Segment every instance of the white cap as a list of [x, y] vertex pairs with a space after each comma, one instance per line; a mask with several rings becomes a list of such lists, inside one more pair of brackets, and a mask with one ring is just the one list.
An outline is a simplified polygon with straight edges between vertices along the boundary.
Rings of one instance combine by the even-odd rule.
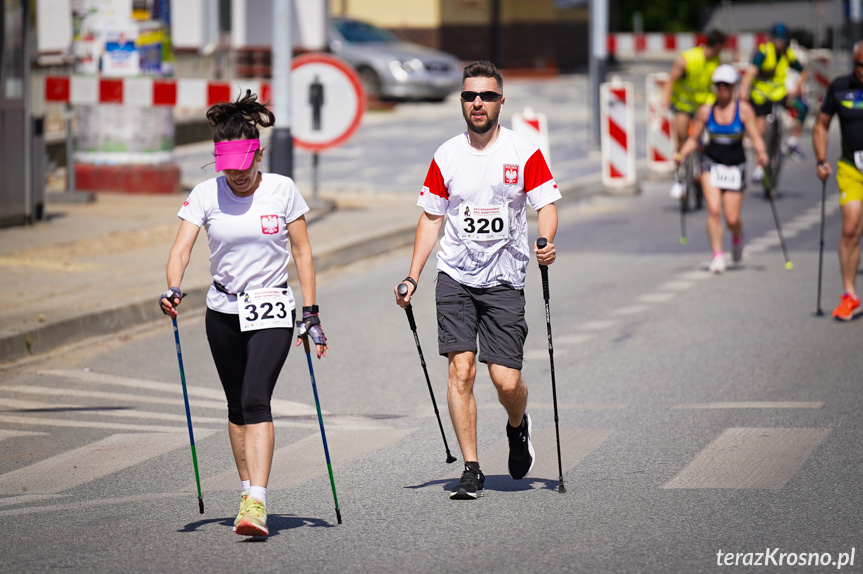
[[722, 64], [716, 68], [712, 76], [712, 82], [717, 83], [721, 82], [731, 84], [733, 85], [737, 83], [739, 76], [737, 70], [732, 66], [728, 64]]

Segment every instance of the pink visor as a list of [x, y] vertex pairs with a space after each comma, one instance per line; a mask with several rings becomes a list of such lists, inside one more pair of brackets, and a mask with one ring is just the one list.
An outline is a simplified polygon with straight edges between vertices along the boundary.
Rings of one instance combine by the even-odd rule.
[[259, 139], [252, 139], [248, 140], [240, 140], [216, 142], [214, 154], [215, 156], [215, 171], [232, 170], [245, 170], [249, 168], [252, 163], [255, 154], [261, 147]]

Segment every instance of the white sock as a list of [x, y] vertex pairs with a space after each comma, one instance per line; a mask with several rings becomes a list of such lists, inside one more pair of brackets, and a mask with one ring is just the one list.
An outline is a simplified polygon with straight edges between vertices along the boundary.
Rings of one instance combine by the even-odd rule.
[[249, 492], [249, 496], [256, 499], [262, 501], [266, 507], [266, 501], [267, 491], [266, 487], [256, 486], [250, 486]]
[[247, 492], [250, 490], [250, 486], [251, 486], [250, 480], [241, 480], [241, 493], [243, 492]]

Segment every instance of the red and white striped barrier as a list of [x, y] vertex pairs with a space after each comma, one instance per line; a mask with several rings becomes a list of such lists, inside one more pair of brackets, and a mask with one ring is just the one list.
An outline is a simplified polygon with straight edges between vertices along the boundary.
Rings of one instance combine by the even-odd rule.
[[808, 66], [810, 70], [809, 77], [808, 96], [812, 105], [819, 106], [822, 99], [827, 90], [832, 79], [832, 52], [829, 50], [817, 49], [808, 51]]
[[68, 103], [76, 105], [119, 104], [146, 106], [171, 106], [206, 109], [218, 102], [233, 101], [242, 90], [249, 89], [259, 95], [260, 100], [264, 102], [272, 100], [270, 83], [252, 80], [214, 81], [199, 79], [166, 79], [146, 77], [115, 78], [92, 76], [48, 76], [45, 80], [45, 102]]
[[676, 150], [676, 132], [672, 128], [671, 114], [663, 104], [663, 89], [669, 77], [668, 73], [654, 73], [648, 75], [646, 79], [647, 137], [647, 156], [649, 170], [660, 172], [668, 172], [674, 170], [676, 166], [673, 157]]
[[[608, 35], [608, 52], [619, 59], [627, 59], [637, 56], [642, 57], [673, 58], [683, 51], [698, 45], [706, 43], [706, 34], [680, 33], [616, 33]], [[769, 40], [769, 35], [765, 33], [743, 33], [728, 35], [725, 47], [732, 55], [732, 59], [748, 59], [758, 44]]]
[[609, 83], [601, 83], [600, 88], [601, 152], [602, 166], [602, 182], [607, 187], [626, 187], [635, 185], [636, 179], [635, 136], [632, 83], [622, 82], [616, 77]]

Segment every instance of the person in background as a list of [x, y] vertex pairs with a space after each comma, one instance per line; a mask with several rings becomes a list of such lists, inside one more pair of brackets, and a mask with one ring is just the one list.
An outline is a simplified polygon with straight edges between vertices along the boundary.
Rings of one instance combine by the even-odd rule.
[[818, 118], [813, 128], [813, 148], [816, 160], [816, 174], [824, 182], [834, 172], [827, 158], [829, 138], [829, 126], [834, 115], [838, 115], [841, 132], [841, 154], [837, 163], [836, 181], [838, 185], [842, 219], [842, 231], [838, 252], [844, 292], [832, 314], [835, 319], [849, 321], [860, 311], [860, 301], [855, 286], [860, 258], [860, 242], [863, 231], [863, 41], [857, 41], [853, 47], [853, 70], [851, 74], [838, 77], [831, 82], [821, 104]]
[[[691, 122], [700, 106], [713, 102], [713, 95], [711, 78], [714, 71], [720, 64], [720, 55], [727, 38], [726, 34], [715, 29], [707, 33], [706, 44], [697, 46], [682, 52], [674, 62], [663, 90], [663, 108], [668, 108], [674, 113], [674, 128], [676, 135], [678, 153], [688, 137]], [[670, 194], [673, 199], [681, 199], [684, 192], [684, 183], [676, 182], [672, 187]]]
[[741, 260], [743, 249], [742, 223], [740, 215], [745, 185], [745, 171], [746, 159], [743, 143], [744, 134], [748, 135], [756, 152], [757, 162], [762, 166], [767, 165], [768, 159], [763, 140], [757, 131], [754, 111], [748, 102], [740, 101], [735, 93], [739, 74], [733, 66], [725, 64], [718, 67], [713, 74], [712, 79], [716, 95], [714, 104], [701, 106], [696, 114], [692, 133], [674, 159], [679, 164], [689, 154], [696, 150], [703, 132], [707, 132], [709, 140], [701, 157], [701, 183], [707, 205], [707, 233], [713, 254], [709, 269], [710, 273], [721, 274], [726, 268], [722, 237], [722, 214], [724, 210], [726, 224], [732, 235], [732, 257], [735, 264]]
[[[780, 22], [772, 26], [770, 30], [771, 39], [767, 42], [759, 44], [743, 77], [740, 88], [741, 98], [750, 102], [756, 114], [758, 132], [764, 140], [766, 124], [766, 116], [772, 113], [774, 104], [780, 104], [787, 109], [794, 110], [795, 121], [790, 135], [783, 144], [783, 151], [793, 159], [801, 160], [805, 157], [799, 146], [799, 135], [808, 112], [808, 106], [802, 98], [802, 91], [807, 78], [807, 71], [799, 60], [795, 51], [788, 45], [789, 35], [787, 27]], [[794, 88], [789, 92], [786, 86], [786, 79], [789, 68], [800, 73]], [[763, 167], [758, 165], [753, 169], [752, 182], [763, 182]]]

